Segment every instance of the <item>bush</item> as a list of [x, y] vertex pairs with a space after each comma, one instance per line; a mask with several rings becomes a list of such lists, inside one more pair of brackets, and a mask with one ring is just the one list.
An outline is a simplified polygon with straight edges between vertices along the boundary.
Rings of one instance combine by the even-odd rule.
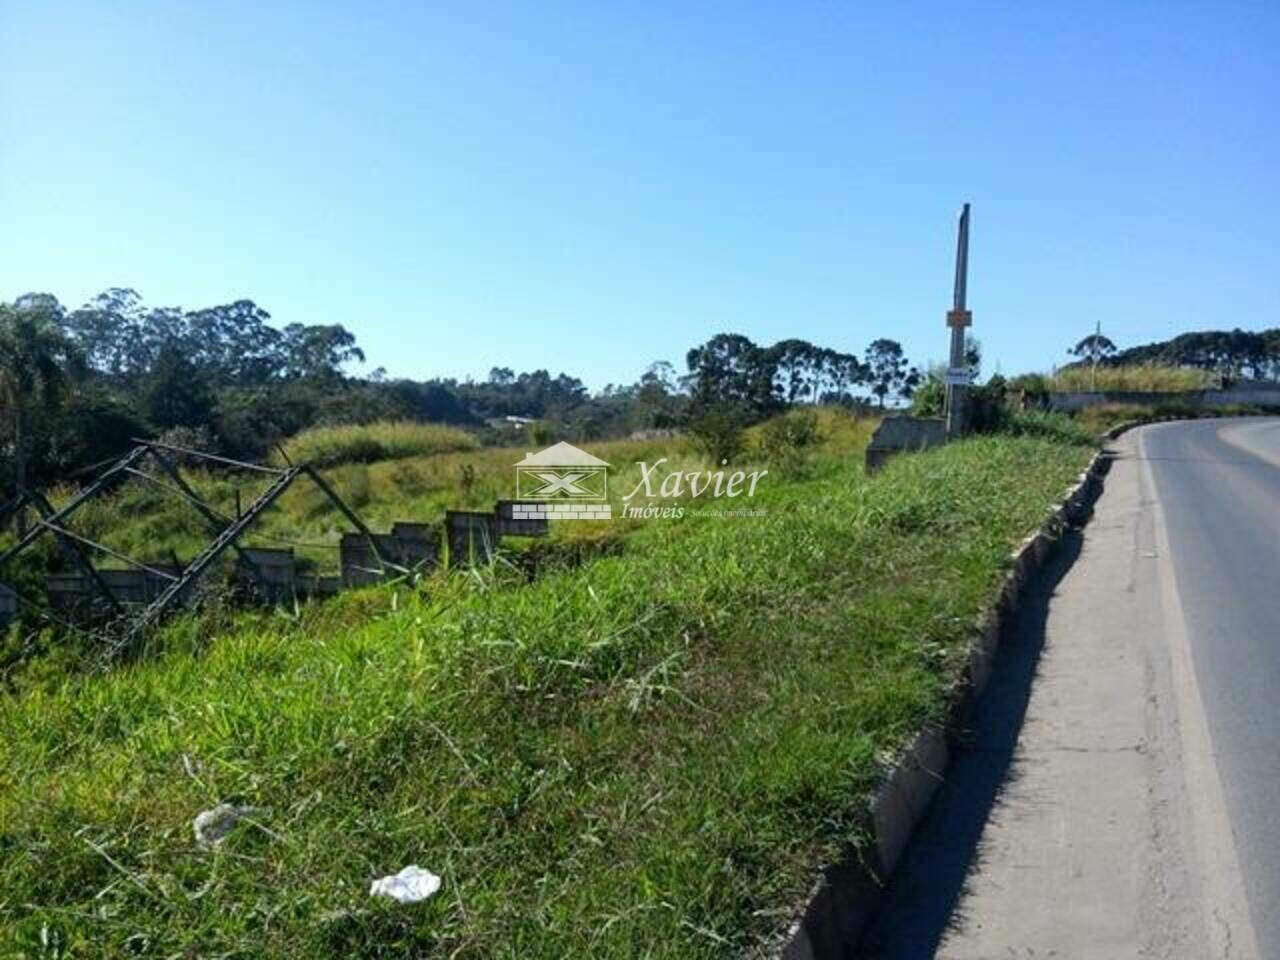
[[455, 427], [408, 421], [382, 421], [364, 425], [319, 427], [304, 431], [287, 440], [283, 446], [290, 460], [322, 467], [345, 463], [364, 463], [472, 449], [478, 446], [475, 436]]
[[1080, 445], [1094, 445], [1095, 439], [1094, 434], [1066, 414], [1046, 411], [1021, 411], [1005, 410], [1000, 432], [1014, 436], [1040, 438], [1056, 442]]
[[971, 389], [968, 394], [969, 406], [969, 429], [975, 432], [993, 432], [1001, 429], [1009, 412], [1006, 403], [1007, 399], [1006, 382], [1002, 376], [995, 374], [985, 385]]
[[693, 420], [689, 427], [689, 433], [698, 449], [718, 464], [734, 461], [744, 449], [744, 417], [735, 410], [724, 407], [712, 407]]
[[1007, 394], [1017, 402], [1019, 409], [1040, 408], [1046, 406], [1049, 390], [1049, 383], [1045, 376], [1037, 373], [1015, 376], [1007, 382]]
[[758, 444], [760, 456], [785, 475], [795, 476], [803, 472], [805, 464], [805, 448], [816, 445], [820, 440], [817, 412], [810, 410], [793, 412], [773, 419], [763, 425]]
[[924, 381], [915, 391], [912, 397], [911, 414], [918, 416], [941, 416], [944, 412], [945, 407], [946, 385], [937, 370], [931, 370]]

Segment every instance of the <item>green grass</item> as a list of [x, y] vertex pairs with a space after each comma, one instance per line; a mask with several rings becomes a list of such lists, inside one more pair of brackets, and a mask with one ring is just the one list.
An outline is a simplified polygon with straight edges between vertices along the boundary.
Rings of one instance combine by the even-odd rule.
[[[1039, 523], [1088, 459], [1089, 448], [1042, 438], [984, 437], [892, 462], [871, 481], [862, 476], [860, 451], [823, 445], [802, 478], [760, 485], [764, 518], [695, 518], [638, 525], [623, 552], [524, 584], [503, 569], [435, 580], [430, 593], [376, 588], [303, 609], [299, 616], [248, 612], [221, 629], [191, 617], [171, 624], [148, 659], [110, 673], [38, 685], [0, 702], [0, 940], [15, 954], [91, 957], [739, 957], [767, 953], [824, 863], [843, 855], [864, 836], [866, 803], [887, 759], [924, 721], [943, 715], [974, 621], [994, 597], [1013, 545]], [[443, 891], [428, 903], [405, 907], [367, 897], [369, 880], [414, 861], [444, 876]], [[195, 847], [190, 822], [199, 810], [228, 799], [265, 808], [214, 851]]]
[[[324, 477], [374, 531], [387, 531], [395, 521], [442, 522], [446, 509], [491, 510], [496, 500], [515, 496], [515, 465], [531, 448], [522, 447], [469, 449], [367, 463], [345, 463], [323, 469]], [[71, 528], [124, 554], [144, 561], [169, 562], [171, 553], [187, 561], [209, 540], [207, 523], [178, 496], [141, 481], [132, 480], [113, 495], [90, 502], [73, 516]], [[338, 540], [351, 525], [308, 480], [301, 479], [262, 516], [243, 541], [250, 546], [293, 546], [300, 560], [318, 572], [336, 572]], [[618, 516], [622, 499], [642, 478], [637, 462], [668, 459], [663, 469], [697, 469], [705, 467], [703, 455], [684, 437], [657, 440], [596, 442], [583, 445], [613, 465], [609, 482], [610, 499]], [[270, 482], [257, 474], [212, 473], [199, 469], [186, 469], [186, 481], [224, 515], [235, 515], [237, 487], [244, 507]], [[816, 449], [819, 455], [861, 449], [877, 421], [830, 409], [819, 411], [818, 424], [823, 439]], [[628, 532], [629, 523], [562, 525], [554, 531], [554, 541], [610, 541]], [[759, 460], [757, 450], [764, 425], [748, 430], [744, 466]], [[56, 491], [52, 498], [58, 505], [72, 497], [72, 489]]]
[[1132, 364], [1111, 366], [1100, 365], [1095, 372], [1086, 365], [1062, 370], [1044, 379], [1049, 391], [1092, 391], [1171, 392], [1207, 389], [1212, 385], [1213, 377], [1208, 371], [1151, 364]]
[[479, 445], [475, 436], [463, 430], [445, 425], [410, 421], [381, 421], [363, 425], [345, 425], [318, 427], [306, 430], [286, 440], [283, 447], [291, 461], [321, 467], [350, 463], [367, 463], [472, 449]]
[[1273, 412], [1257, 406], [1237, 404], [1202, 408], [1184, 403], [1171, 402], [1152, 405], [1118, 404], [1099, 404], [1084, 409], [1075, 414], [1073, 418], [1082, 429], [1093, 436], [1100, 436], [1113, 427], [1126, 422], [1145, 422], [1171, 418], [1190, 419], [1269, 415]]

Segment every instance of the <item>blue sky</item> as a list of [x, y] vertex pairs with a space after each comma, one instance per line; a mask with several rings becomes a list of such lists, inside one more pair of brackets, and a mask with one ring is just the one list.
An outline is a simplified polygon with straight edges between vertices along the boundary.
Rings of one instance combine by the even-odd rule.
[[1269, 3], [930, 4], [593, 2], [576, 4], [0, 3], [0, 299], [46, 290], [74, 307], [107, 286], [134, 286], [151, 304], [201, 307], [247, 296], [270, 311], [276, 323], [342, 323], [357, 334], [373, 365], [409, 377], [485, 375], [492, 365], [571, 371], [592, 386], [634, 381], [652, 359], [672, 360], [717, 331], [741, 332], [764, 344], [788, 336], [859, 352], [876, 336], [898, 338], [915, 361], [945, 358], [955, 210], [973, 202], [970, 302], [990, 370], [1048, 369], [1097, 319], [1124, 346], [1196, 328], [1280, 326], [1280, 5]]

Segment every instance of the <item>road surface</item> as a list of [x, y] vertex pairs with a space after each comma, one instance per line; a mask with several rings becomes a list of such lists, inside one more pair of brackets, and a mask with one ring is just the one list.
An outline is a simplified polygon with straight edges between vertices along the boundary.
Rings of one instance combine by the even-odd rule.
[[1280, 530], [1280, 418], [1255, 421], [1200, 421], [1152, 426], [1139, 432], [1140, 446], [1162, 513], [1199, 691], [1236, 846], [1255, 931], [1265, 956], [1280, 957]]
[[958, 754], [888, 893], [888, 904], [863, 953], [867, 958], [1163, 958], [1280, 958], [1280, 512], [1280, 418], [1198, 421], [1153, 425], [1127, 434], [1114, 444], [1117, 455], [1090, 525], [1067, 538], [1056, 563], [1032, 589], [1004, 637], [991, 684], [973, 721], [972, 745]]

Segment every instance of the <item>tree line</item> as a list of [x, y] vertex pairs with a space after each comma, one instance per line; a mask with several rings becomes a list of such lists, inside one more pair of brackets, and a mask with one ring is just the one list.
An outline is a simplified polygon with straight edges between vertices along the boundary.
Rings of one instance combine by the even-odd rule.
[[354, 335], [341, 325], [272, 325], [270, 314], [249, 299], [195, 310], [150, 306], [132, 289], [114, 288], [71, 311], [50, 294], [30, 294], [0, 306], [0, 490], [11, 495], [17, 482], [48, 483], [121, 453], [142, 435], [246, 459], [266, 457], [277, 442], [309, 426], [398, 418], [448, 423], [499, 432], [502, 418], [513, 416], [551, 422], [561, 434], [578, 440], [623, 435], [639, 429], [686, 428], [712, 411], [741, 426], [798, 403], [878, 404], [909, 397], [922, 378], [896, 341], [876, 338], [861, 357], [792, 338], [764, 347], [739, 334], [720, 334], [688, 351], [683, 374], [668, 362], [654, 362], [634, 384], [610, 385], [593, 395], [578, 377], [541, 370], [522, 372], [495, 366], [484, 381], [391, 379], [380, 368], [365, 376], [350, 375], [349, 366], [367, 360]]
[[1091, 363], [1095, 357], [1100, 365], [1124, 365], [1145, 364], [1202, 369], [1220, 374], [1229, 380], [1247, 378], [1263, 380], [1280, 380], [1280, 327], [1255, 332], [1238, 329], [1228, 330], [1195, 331], [1181, 334], [1170, 339], [1119, 350], [1106, 335], [1090, 334], [1067, 351], [1081, 363]]

